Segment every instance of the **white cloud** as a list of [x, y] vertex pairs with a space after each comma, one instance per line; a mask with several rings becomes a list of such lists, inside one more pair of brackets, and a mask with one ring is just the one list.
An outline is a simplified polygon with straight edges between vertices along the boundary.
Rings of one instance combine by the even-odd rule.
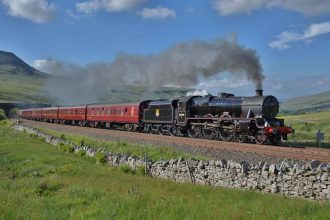
[[175, 11], [165, 7], [159, 6], [156, 8], [145, 8], [141, 11], [137, 13], [143, 18], [146, 19], [157, 19], [172, 18], [176, 17], [176, 13]]
[[285, 10], [289, 10], [296, 11], [305, 15], [314, 16], [324, 14], [330, 14], [330, 0], [213, 0], [213, 7], [217, 10], [220, 15], [227, 15], [237, 13], [250, 13], [254, 10], [262, 8], [266, 8], [277, 7]]
[[51, 21], [55, 16], [55, 5], [52, 3], [50, 3], [46, 0], [0, 0], [0, 3], [8, 7], [8, 14], [12, 16], [25, 18], [37, 23], [43, 23]]
[[320, 35], [322, 35], [330, 33], [330, 22], [323, 22], [325, 23], [313, 24], [311, 25], [302, 33], [284, 32], [279, 35], [277, 40], [273, 41], [269, 44], [270, 47], [278, 49], [285, 49], [289, 48], [291, 43], [298, 42], [310, 43], [314, 38]]
[[89, 14], [95, 12], [99, 10], [105, 10], [109, 12], [113, 12], [128, 11], [133, 9], [141, 5], [147, 1], [149, 0], [91, 0], [89, 1], [82, 2], [80, 3], [76, 3], [76, 9], [80, 12], [86, 13]]

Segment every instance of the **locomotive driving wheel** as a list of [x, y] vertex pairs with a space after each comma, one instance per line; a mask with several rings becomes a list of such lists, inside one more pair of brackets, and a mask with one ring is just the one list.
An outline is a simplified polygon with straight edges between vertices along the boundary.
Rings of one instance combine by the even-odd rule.
[[227, 128], [222, 128], [221, 130], [220, 128], [219, 135], [220, 139], [224, 141], [230, 141], [234, 136], [234, 134], [232, 130]]
[[171, 136], [176, 136], [177, 134], [177, 128], [175, 126], [171, 126], [169, 130], [170, 137]]
[[255, 140], [257, 144], [266, 144], [267, 141], [267, 137], [262, 131], [258, 131], [255, 137]]
[[240, 134], [237, 135], [237, 141], [240, 143], [246, 143], [247, 141], [247, 140], [246, 136], [240, 133]]
[[202, 134], [205, 139], [207, 139], [212, 140], [216, 138], [217, 133], [215, 129], [213, 128], [205, 128], [202, 130]]
[[192, 138], [196, 138], [200, 135], [201, 131], [200, 127], [192, 125], [190, 129], [188, 129], [188, 136]]
[[161, 125], [158, 130], [158, 134], [161, 135], [165, 134], [164, 133], [163, 127]]

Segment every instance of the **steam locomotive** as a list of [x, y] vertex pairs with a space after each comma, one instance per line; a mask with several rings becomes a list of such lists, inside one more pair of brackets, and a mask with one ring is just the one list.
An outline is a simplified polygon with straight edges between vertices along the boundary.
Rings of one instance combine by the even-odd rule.
[[119, 129], [123, 129], [131, 131], [162, 134], [166, 134], [174, 136], [186, 136], [194, 138], [217, 139], [225, 141], [233, 141], [263, 144], [267, 143], [277, 145], [283, 140], [287, 140], [287, 135], [292, 132], [291, 127], [284, 126], [284, 120], [276, 118], [279, 110], [279, 101], [273, 96], [263, 96], [263, 90], [256, 90], [256, 95], [251, 97], [239, 97], [232, 94], [224, 93], [220, 93], [219, 96], [182, 96], [172, 100], [147, 100], [135, 103], [96, 105], [89, 105], [69, 107], [57, 107], [37, 109], [25, 109], [20, 112], [22, 118], [41, 121], [74, 125], [96, 127]]

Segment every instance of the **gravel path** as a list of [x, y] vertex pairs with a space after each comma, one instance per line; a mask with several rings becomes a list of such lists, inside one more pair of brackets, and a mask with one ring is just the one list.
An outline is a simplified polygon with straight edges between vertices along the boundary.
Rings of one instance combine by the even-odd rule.
[[291, 160], [295, 162], [304, 163], [310, 160], [318, 160], [322, 162], [330, 162], [330, 150], [326, 149], [312, 148], [297, 148], [250, 144], [244, 144], [233, 142], [225, 142], [213, 140], [196, 139], [184, 137], [177, 137], [140, 133], [122, 131], [72, 126], [48, 123], [20, 119], [26, 125], [33, 127], [39, 127], [64, 133], [69, 133], [81, 135], [104, 140], [115, 141], [125, 141], [135, 143], [148, 144], [152, 146], [171, 146], [181, 151], [190, 153], [194, 155], [200, 155], [215, 159], [233, 160], [238, 162], [243, 161], [255, 164], [261, 161], [266, 161], [270, 163], [278, 163], [285, 159]]

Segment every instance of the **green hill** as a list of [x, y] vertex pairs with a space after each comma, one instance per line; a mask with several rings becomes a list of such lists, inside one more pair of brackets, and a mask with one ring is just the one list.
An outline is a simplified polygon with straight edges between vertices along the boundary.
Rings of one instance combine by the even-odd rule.
[[13, 53], [10, 52], [0, 51], [0, 101], [13, 101], [36, 102], [40, 102], [49, 103], [49, 98], [42, 93], [42, 88], [49, 74], [43, 73], [27, 64]]
[[[51, 104], [55, 104], [56, 97], [51, 97], [46, 93], [45, 84], [52, 76], [57, 78], [52, 80], [75, 80], [73, 79], [67, 79], [63, 77], [51, 75], [40, 71], [32, 67], [19, 58], [14, 53], [2, 51], [0, 49], [0, 101], [21, 101], [26, 102]], [[105, 92], [99, 99], [99, 102], [110, 103], [131, 102], [146, 99], [169, 99], [186, 94], [186, 92], [192, 90], [185, 88], [178, 88], [166, 87], [155, 89], [151, 89], [141, 86], [127, 86], [117, 85], [111, 87], [110, 91]]]
[[290, 99], [280, 104], [282, 114], [283, 113], [299, 113], [310, 112], [329, 111], [330, 109], [330, 91], [326, 92], [313, 95], [308, 96], [304, 96]]
[[43, 73], [27, 64], [13, 53], [11, 52], [1, 51], [0, 49], [0, 74], [6, 74], [25, 75], [39, 75], [44, 77], [44, 76], [48, 74]]

